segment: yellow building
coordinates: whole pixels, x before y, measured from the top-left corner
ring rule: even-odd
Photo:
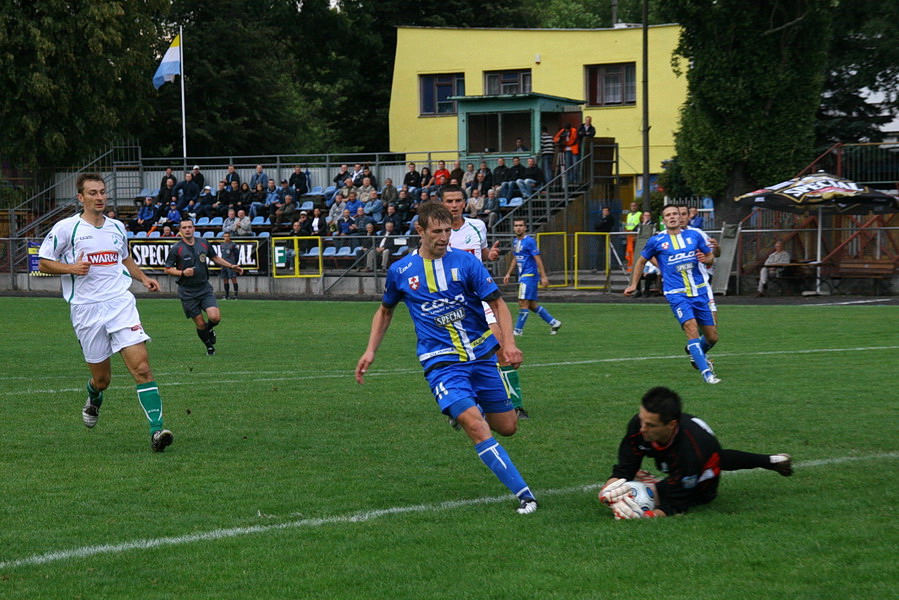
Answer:
[[[552,134],[568,119],[575,126],[591,115],[597,138],[613,138],[618,145],[620,173],[626,182],[628,177],[642,173],[642,27],[581,30],[464,29],[399,27],[390,110],[390,148],[392,152],[409,153],[459,149],[463,157],[481,155],[487,158],[506,156],[514,149],[514,137],[523,137],[529,149],[539,148],[540,126],[546,126]],[[672,72],[671,57],[680,33],[679,25],[662,25],[649,27],[649,90],[650,168],[655,174],[661,170],[661,162],[674,156],[674,134],[678,126],[679,110],[686,98],[686,81]],[[519,101],[530,92],[541,99],[569,99],[567,108],[532,119],[509,116],[505,120],[476,123],[488,129],[483,147],[471,147],[475,137],[482,143],[484,135],[469,137],[466,129],[474,124],[471,115],[466,115],[469,124],[460,123],[459,97],[489,96]],[[486,112],[499,111],[495,102],[488,102]]]

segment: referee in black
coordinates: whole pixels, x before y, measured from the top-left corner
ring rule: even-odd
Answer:
[[[165,263],[165,274],[177,277],[178,293],[186,316],[196,324],[197,334],[206,347],[208,355],[214,355],[216,339],[214,327],[220,323],[221,317],[212,286],[210,286],[207,260],[243,275],[243,268],[238,265],[234,265],[217,255],[215,248],[204,238],[195,236],[195,225],[190,219],[182,219],[179,228],[180,240],[170,248]]]
[[[616,519],[624,519],[668,516],[685,512],[692,507],[710,502],[716,497],[721,472],[757,468],[772,470],[784,476],[793,475],[792,460],[789,454],[759,454],[722,448],[713,431],[702,419],[681,411],[682,403],[678,394],[666,387],[654,387],[643,396],[638,414],[630,420],[626,433],[619,446],[618,463],[612,468],[612,474],[599,493],[600,500],[612,509]],[[637,506],[626,499],[630,489],[626,482],[635,478],[649,485],[655,492],[656,508],[648,514],[642,513]],[[658,471],[664,473],[664,478],[658,480],[640,469],[644,457],[654,458]]]

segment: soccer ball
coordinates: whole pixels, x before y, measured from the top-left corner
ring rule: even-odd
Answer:
[[[648,485],[637,481],[628,481],[627,484],[631,489],[631,496],[639,506],[642,511],[646,512],[654,510],[656,505],[654,492]]]

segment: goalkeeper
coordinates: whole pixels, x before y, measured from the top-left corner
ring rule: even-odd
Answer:
[[[612,474],[599,493],[599,500],[611,509],[616,519],[626,519],[669,516],[685,512],[694,506],[708,503],[716,497],[721,470],[728,471],[757,468],[772,470],[784,476],[792,475],[792,460],[789,454],[758,454],[722,448],[710,427],[700,418],[681,412],[682,403],[677,393],[665,387],[654,387],[643,396],[639,412],[628,423],[627,431],[619,446],[618,463],[612,468]],[[630,495],[630,487],[627,482],[635,479],[649,485],[655,496],[655,509],[644,513]],[[658,479],[639,468],[645,456],[655,459],[656,467],[664,474],[664,478]]]

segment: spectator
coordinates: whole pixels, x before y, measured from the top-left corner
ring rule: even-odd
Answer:
[[[375,253],[374,246],[376,243],[376,232],[374,223],[370,221],[367,221],[360,235],[364,236],[364,238],[361,242],[361,246],[367,250],[368,252],[366,256],[366,265],[368,264],[369,257]],[[366,266],[356,267],[358,271],[372,271]]]
[[[514,152],[529,152],[529,148],[525,144],[524,140],[520,137],[515,138],[515,147]]]
[[[179,210],[184,211],[191,200],[196,201],[200,193],[200,188],[192,180],[192,173],[189,172],[185,174],[185,180],[175,185],[173,194],[176,198]]]
[[[176,237],[175,233],[170,225],[166,224],[163,228],[161,235],[162,238],[169,238]]]
[[[382,202],[379,198],[376,190],[372,190],[369,195],[368,199],[364,204],[364,212],[366,216],[370,217],[375,224],[379,224],[382,222],[383,218],[384,207]]]
[[[182,214],[186,214],[192,221],[196,221],[197,217],[197,213],[199,209],[199,201],[191,199],[185,207],[181,210]]]
[[[250,216],[249,218],[244,209],[238,209],[235,224],[235,235],[239,237],[252,237],[253,233]]]
[[[166,222],[173,223],[179,223],[182,218],[181,212],[178,210],[176,201],[170,202],[168,211],[165,216]]]
[[[353,185],[358,187],[362,184],[363,172],[363,168],[361,163],[356,163],[350,175],[353,181]]]
[[[646,262],[640,281],[638,284],[634,297],[647,297],[660,295],[659,285],[658,287],[659,269],[651,262]]]
[[[328,224],[319,207],[314,207],[312,213],[310,220],[310,227],[311,235],[320,236],[327,236],[329,232]]]
[[[564,126],[557,132],[553,138],[554,143],[561,146],[564,157],[565,165],[567,173],[567,181],[572,182],[576,180],[573,166],[579,153],[577,130],[567,121]]]
[[[432,182],[434,179],[429,168],[427,167],[422,167],[420,174],[420,178],[421,182],[420,189],[426,191],[430,194],[432,190],[431,189]],[[434,182],[435,187],[437,182]]]
[[[356,187],[353,182],[352,178],[348,177],[344,180],[344,184],[338,192],[339,195],[348,200],[351,194],[358,195],[358,191]]]
[[[337,220],[343,215],[344,210],[347,210],[347,203],[346,199],[339,195],[335,195],[335,202],[331,206],[328,217],[332,224],[336,224]]]
[[[344,164],[340,166],[340,167],[338,172],[332,180],[332,181],[337,188],[340,188],[346,185],[346,181],[348,177],[352,182],[352,177],[348,170],[348,165]]]
[[[461,163],[458,160],[453,163],[454,167],[447,179],[448,181],[454,179],[457,181],[458,185],[461,185],[465,172],[461,167]]]
[[[592,124],[592,117],[587,116],[582,124],[577,128],[577,139],[581,156],[585,156],[588,152],[588,146],[596,134],[595,128]]]
[[[470,197],[475,189],[477,189],[481,198],[485,198],[488,190],[492,188],[483,172],[477,171],[473,185],[467,190]]]
[[[226,184],[225,189],[219,193],[217,197],[222,205],[219,212],[226,211],[229,209],[233,209],[236,211],[240,204],[240,196],[239,181],[233,181],[229,184]]]
[[[160,184],[160,190],[170,187],[174,188],[177,183],[177,178],[173,174],[173,169],[170,167],[165,169],[165,173],[162,177]],[[167,183],[171,180],[171,186]]]
[[[477,188],[472,188],[471,192],[471,196],[468,200],[466,208],[471,218],[476,218],[483,212],[485,199],[480,194],[480,190]]]
[[[257,183],[253,191],[249,201],[249,215],[252,220],[262,211],[262,216],[267,216],[268,212],[268,209],[266,205],[267,193],[261,183]],[[269,183],[273,183],[270,179]]]
[[[347,199],[346,206],[350,211],[351,215],[356,215],[358,209],[363,208],[364,204],[358,199],[355,190],[352,190],[349,194]]]
[[[535,159],[531,157],[528,161],[527,167],[523,171],[523,176],[516,181],[518,187],[523,198],[527,198],[533,194],[536,189],[542,186],[545,182],[542,169],[537,166]]]
[[[399,192],[396,204],[396,211],[404,223],[408,220],[410,212],[412,208],[412,202],[406,189],[404,189]],[[402,228],[397,231],[403,231]]]
[[[157,196],[157,203],[162,207],[167,207],[173,200],[177,201],[177,196],[175,192],[175,177],[168,178],[170,179],[163,178],[164,184],[161,188]],[[167,208],[163,209],[167,211]]]
[[[252,202],[253,190],[249,184],[245,182],[240,184],[239,199],[238,205],[234,208],[248,210]]]
[[[300,165],[296,165],[293,172],[290,177],[288,183],[290,188],[292,188],[296,198],[298,198],[305,194],[308,194],[310,189],[308,180]]]
[[[487,185],[492,187],[493,175],[491,170],[485,161],[482,161],[475,175],[484,174],[484,180]],[[486,195],[486,191],[482,189],[482,196]]]
[[[781,240],[777,240],[774,246],[774,250],[767,258],[760,271],[759,283],[757,293],[758,297],[764,296],[765,289],[768,281],[771,276],[777,277],[782,276],[785,266],[791,262],[791,257],[789,253],[784,250],[784,245]]]
[[[506,166],[503,158],[497,158],[497,165],[492,172],[492,183],[495,190],[499,193],[501,185],[506,181],[506,176],[509,168]],[[497,197],[506,197],[501,194]]]
[[[373,239],[374,246],[372,251],[366,256],[366,268],[363,270],[371,272],[377,269],[377,259],[380,255],[381,263],[381,269],[386,271],[389,265],[391,255],[395,253],[396,249],[396,232],[393,221],[385,221],[385,226],[383,234],[378,238]]]
[[[364,235],[366,230],[366,225],[371,222],[371,218],[365,215],[364,208],[360,206],[357,211],[353,216],[353,224],[351,227],[351,235]]]
[[[255,172],[252,176],[249,182],[249,189],[255,189],[257,183],[262,185],[264,189],[267,186],[269,179],[268,175],[265,173],[262,165],[258,164],[255,168]]]
[[[391,178],[385,178],[385,183],[380,195],[382,202],[386,205],[397,202],[398,196],[397,188],[395,187]]]
[[[130,222],[130,229],[135,232],[144,231],[149,231],[152,226],[156,223],[158,217],[156,209],[154,205],[153,197],[148,196],[144,198],[144,203],[141,207],[135,219]]]
[[[616,221],[608,206],[602,206],[600,218],[596,226],[596,231],[609,234],[615,231],[616,227]],[[597,258],[597,264],[596,271],[605,272],[606,268],[606,250],[607,244],[610,248],[613,243],[612,235],[600,237],[599,246]],[[608,240],[601,238],[607,237]]]
[[[214,207],[215,201],[215,197],[212,193],[212,188],[207,185],[203,187],[203,191],[200,194],[197,210],[197,218],[204,217],[213,218],[217,213]]]
[[[398,233],[405,231],[405,222],[397,210],[397,204],[392,203],[388,204],[387,203],[386,214],[383,221],[385,227],[388,222],[393,223],[393,229]]]
[[[286,202],[286,196],[289,194],[293,196],[295,201],[297,200],[297,196],[291,191],[289,187],[288,180],[282,179],[280,182],[280,186],[277,191],[280,201],[282,204]]]
[[[281,229],[282,224],[288,223],[292,223],[296,214],[297,208],[293,195],[288,193],[284,198],[284,204],[277,208],[274,213],[275,217],[273,224],[275,230]]]
[[[466,169],[462,176],[461,181],[461,185],[466,192],[472,187],[475,181],[477,172],[476,174],[473,163],[469,163],[466,165]]]
[[[540,149],[541,163],[544,173],[545,181],[548,182],[553,178],[553,160],[555,152],[555,147],[552,135],[549,135],[548,128],[544,126],[541,131],[541,142]]]
[[[192,181],[202,190],[205,186],[205,176],[201,173],[199,165],[194,165],[192,171]]]
[[[237,223],[236,210],[233,208],[228,208],[227,215],[223,221],[221,232],[226,233],[236,234]]]
[[[637,202],[631,202],[629,210],[626,216],[625,225],[625,231],[629,233],[627,236],[627,244],[625,254],[627,266],[630,267],[633,265],[633,253],[637,236],[637,230],[640,224],[642,217],[642,213],[639,209]]]
[[[515,194],[519,193],[518,180],[523,179],[524,173],[524,167],[521,165],[519,157],[515,156],[512,160],[514,164],[506,171],[505,180],[500,187],[500,197],[513,198]]]
[[[211,211],[209,215],[210,218],[217,216],[222,216],[226,213],[227,207],[223,203],[227,196],[227,185],[224,180],[218,182],[216,193],[214,196],[214,201],[211,207]]]
[[[238,188],[241,182],[241,179],[239,175],[236,171],[234,164],[227,166],[227,172],[224,179],[227,186],[231,186],[232,182],[236,182]]]
[[[377,194],[377,190],[372,184],[370,177],[363,177],[362,184],[357,191],[360,202],[367,203],[372,193]]]
[[[438,161],[438,167],[433,176],[431,186],[440,185],[445,185],[451,179],[451,175],[449,171],[446,167],[445,161]],[[443,181],[440,181],[442,177]]]
[[[300,211],[298,219],[292,223],[291,235],[300,236],[312,236],[311,221],[309,218],[308,212],[304,210],[305,211]]]
[[[270,179],[266,193],[266,197],[265,201],[267,213],[270,219],[274,216],[275,211],[283,207],[284,203],[280,188],[278,188],[274,180]]]
[[[366,164],[363,168],[363,180],[367,177],[371,182],[371,183],[376,189],[378,186],[378,181],[370,166]]]
[[[416,190],[422,186],[422,176],[416,169],[415,163],[409,162],[407,166],[407,171],[404,177],[403,184],[409,187],[410,192]]]
[[[334,234],[336,237],[343,238],[354,234],[356,232],[353,228],[355,222],[351,215],[349,210],[344,209],[336,222],[336,229]],[[343,247],[343,242],[342,240],[338,242],[338,247]]]
[[[488,228],[492,228],[494,225],[499,215],[500,208],[498,199],[497,199],[495,190],[491,188],[487,192],[487,196],[484,202],[484,206],[479,215],[479,218],[486,219]]]
[[[689,207],[689,217],[688,226],[698,229],[703,229],[704,224],[704,220],[700,213],[698,207]]]

